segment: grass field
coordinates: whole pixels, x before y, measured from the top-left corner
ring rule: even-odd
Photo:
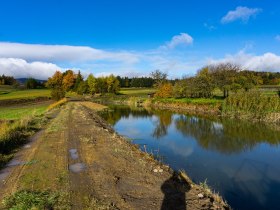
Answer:
[[[153,88],[121,88],[120,93],[121,94],[131,96],[148,96],[148,94],[153,93],[157,90]]]
[[[39,115],[45,112],[50,104],[51,102],[49,101],[47,102],[40,103],[34,104],[27,104],[20,106],[2,107],[0,107],[0,119],[3,120],[12,120],[21,119],[25,117],[35,115]]]
[[[5,100],[22,99],[31,99],[39,97],[50,97],[50,90],[46,89],[27,90],[22,90],[6,89],[2,89],[4,88],[0,89],[0,100]]]

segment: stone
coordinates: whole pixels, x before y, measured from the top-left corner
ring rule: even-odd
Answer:
[[[200,192],[197,196],[200,198],[203,198],[205,196],[201,193]]]

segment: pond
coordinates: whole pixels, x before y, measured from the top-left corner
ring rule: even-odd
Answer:
[[[124,106],[110,106],[111,111],[102,113],[102,115],[114,128],[120,134],[126,136],[131,139],[133,143],[139,145],[142,150],[153,154],[160,160],[169,165],[176,170],[185,170],[194,182],[198,183],[207,181],[207,184],[216,192],[223,196],[234,209],[279,209],[280,187],[280,166],[279,162],[280,158],[280,132],[266,125],[226,119],[218,119],[214,120],[196,116],[183,114],[178,114],[170,111],[148,110],[141,108],[132,108]]]

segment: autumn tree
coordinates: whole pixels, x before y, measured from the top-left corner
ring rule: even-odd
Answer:
[[[46,86],[51,89],[51,97],[55,100],[60,100],[61,98],[65,97],[65,93],[66,93],[64,88],[63,87],[63,75],[60,71],[56,71],[54,75],[47,80]]]
[[[75,84],[76,78],[76,77],[75,73],[71,70],[67,70],[67,71],[63,73],[63,87],[65,91],[68,91],[73,89]]]
[[[156,91],[155,97],[166,98],[172,97],[173,89],[173,87],[171,83],[163,83],[165,84],[161,84],[158,88],[157,93]]]

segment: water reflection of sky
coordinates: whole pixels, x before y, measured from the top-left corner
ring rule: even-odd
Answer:
[[[128,115],[121,117],[115,122],[114,127],[119,133],[135,140],[133,142],[140,145],[142,149],[145,144],[148,152],[153,152],[158,151],[163,158],[164,162],[170,165],[175,169],[185,169],[195,182],[202,182],[207,179],[209,185],[213,187],[215,191],[219,191],[235,209],[277,209],[280,196],[280,166],[278,161],[280,160],[279,133],[261,125],[257,125],[232,121],[215,122],[197,117],[169,113],[156,111],[148,114],[150,115],[145,117],[142,109],[140,116],[135,117],[132,113]],[[136,114],[134,109],[133,113]]]

